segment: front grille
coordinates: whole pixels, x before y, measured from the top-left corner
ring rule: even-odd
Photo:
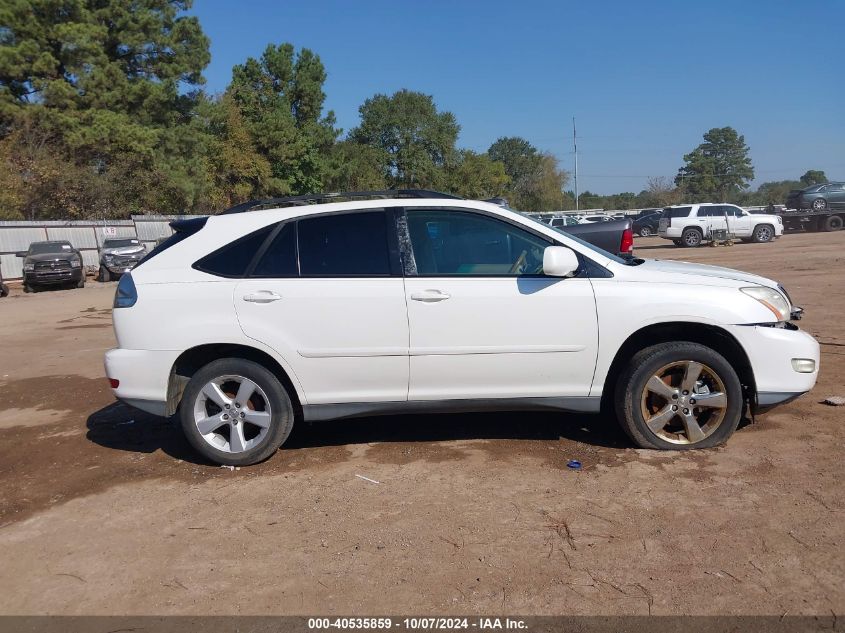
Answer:
[[[132,267],[136,265],[140,259],[140,256],[126,256],[124,257],[115,257],[113,261],[113,266],[120,267]]]
[[[35,271],[40,272],[58,272],[70,270],[71,266],[69,260],[57,260],[55,261],[41,261],[35,263]]]

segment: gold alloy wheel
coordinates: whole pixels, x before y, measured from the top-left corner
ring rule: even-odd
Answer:
[[[643,390],[641,398],[641,408],[643,419],[651,432],[661,439],[674,444],[697,444],[713,434],[725,420],[728,401],[724,383],[712,368],[698,361],[684,360],[673,362],[662,367],[649,378]]]

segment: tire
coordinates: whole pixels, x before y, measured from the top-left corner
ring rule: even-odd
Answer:
[[[621,374],[615,389],[615,404],[617,416],[623,429],[639,447],[667,450],[684,450],[713,447],[724,443],[735,431],[741,418],[744,406],[742,388],[737,374],[725,358],[711,348],[693,342],[675,342],[655,345],[642,350],[635,355]],[[696,398],[690,396],[705,394],[688,388],[688,395],[683,394],[687,368],[699,371],[698,380],[710,388],[706,399],[715,406],[695,406],[705,398]],[[664,386],[652,390],[655,379]],[[646,415],[652,424],[653,430],[646,421]],[[695,388],[704,389],[696,381]],[[691,413],[686,416],[682,415],[685,410]],[[723,398],[714,397],[718,392]]]
[[[8,286],[4,283],[0,282],[0,298],[2,298],[8,296],[9,292]]]
[[[85,286],[86,281],[85,276],[83,276],[80,281],[75,284],[75,287],[79,289],[84,288]]]
[[[202,455],[211,461],[222,465],[245,466],[265,460],[277,450],[288,437],[293,427],[294,413],[290,397],[276,376],[260,364],[239,358],[227,358],[213,361],[196,372],[187,385],[182,398],[179,415],[183,431],[190,444]],[[237,402],[237,391],[246,386],[243,381],[251,382],[256,388],[249,392],[246,403]],[[198,423],[205,423],[206,434],[201,433]],[[233,437],[238,438],[238,446],[232,446]],[[206,393],[217,394],[209,398]],[[231,434],[239,431],[237,437]]]
[[[642,237],[649,237],[653,234],[651,228],[648,226],[644,226],[639,229],[639,235]]]
[[[23,289],[24,293],[32,293],[35,291],[33,287],[27,284],[23,284]]]
[[[811,204],[811,208],[815,211],[825,211],[828,206],[826,199],[822,198],[814,199]]]
[[[830,215],[825,221],[823,226],[823,230],[828,232],[841,230],[843,226],[843,217],[836,215]]]
[[[765,243],[774,240],[775,236],[775,232],[774,227],[768,224],[762,224],[755,227],[752,238],[755,243]]]
[[[684,247],[696,247],[700,246],[703,240],[703,235],[700,229],[696,228],[688,228],[683,231],[681,240]]]
[[[104,266],[100,266],[99,271],[98,277],[98,281],[103,282],[107,282],[111,281],[111,275],[109,270]]]
[[[684,245],[682,240],[678,239],[673,239],[672,241],[675,246],[679,247],[683,247]]]

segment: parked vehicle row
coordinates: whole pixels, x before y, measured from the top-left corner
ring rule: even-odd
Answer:
[[[33,241],[27,250],[16,253],[18,257],[23,259],[23,290],[28,293],[48,287],[84,287],[86,275],[81,252],[66,240]],[[106,238],[99,251],[99,268],[98,281],[110,281],[133,269],[147,253],[143,244],[136,238]],[[0,296],[8,293],[8,287],[3,284],[0,276]]]
[[[246,203],[220,215],[172,223],[176,233],[119,281],[112,314],[118,346],[105,354],[106,373],[117,399],[162,417],[177,414],[189,443],[209,460],[228,465],[247,465],[267,458],[287,439],[295,422],[381,414],[489,410],[612,411],[634,443],[645,448],[681,450],[721,445],[734,432],[746,408],[758,413],[810,391],[818,375],[819,343],[790,322],[801,315],[777,281],[720,267],[617,257],[562,231],[496,204],[459,199],[431,192],[371,192],[313,196]]]

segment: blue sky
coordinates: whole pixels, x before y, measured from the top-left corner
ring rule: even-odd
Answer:
[[[211,41],[212,62],[205,73],[210,91],[223,91],[231,78],[231,67],[249,56],[258,57],[268,43],[290,42],[318,53],[328,71],[326,107],[335,111],[339,126],[347,130],[358,124],[358,109],[367,97],[406,88],[432,94],[439,109],[453,112],[462,127],[458,146],[483,151],[500,136],[519,135],[558,157],[564,169],[573,170],[571,119],[577,117],[579,144],[579,189],[603,193],[642,190],[649,176],[674,177],[685,153],[700,143],[702,134],[711,127],[733,126],[746,137],[756,173],[755,183],[799,177],[806,169],[823,169],[832,179],[845,179],[845,0],[800,0],[606,1],[574,2],[435,0],[410,2],[374,0],[321,1],[317,0],[196,0],[193,10]]]

